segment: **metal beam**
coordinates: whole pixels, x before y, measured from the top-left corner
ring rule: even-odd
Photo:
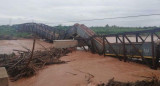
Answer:
[[[152,66],[155,67],[155,56],[154,53],[155,55],[154,46],[154,34],[155,33],[151,32],[151,38],[152,50]]]
[[[159,43],[156,47],[156,57],[155,68],[153,69],[157,69],[159,66],[160,55],[159,51],[160,53],[160,45]]]
[[[148,66],[149,64],[145,59],[141,52],[139,50],[129,39],[125,34],[125,37],[135,50],[141,57],[143,61],[145,61]]]
[[[125,46],[126,48],[125,43],[125,35],[122,35],[123,43],[122,42],[123,46],[123,53],[124,57],[122,58],[124,58],[124,62],[126,62],[127,58],[126,54],[126,50]]]
[[[143,38],[138,34],[138,37],[142,40],[143,44],[145,42]]]
[[[136,41],[138,44],[138,34],[136,34]]]
[[[118,43],[118,41],[117,34],[115,38],[116,38],[116,43]]]
[[[122,44],[124,42],[119,38],[118,34],[117,37]]]
[[[157,36],[159,40],[160,38],[160,36],[158,34],[154,33],[156,37]]]
[[[116,55],[119,59],[120,61],[121,59],[118,54],[114,49],[110,43],[106,38],[103,39],[105,39],[107,43],[110,47],[112,50]]]
[[[105,50],[106,52],[105,45],[105,37],[103,35],[103,53],[105,57]]]

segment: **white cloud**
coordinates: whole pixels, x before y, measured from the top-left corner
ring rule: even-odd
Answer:
[[[35,22],[48,23],[54,23],[49,25],[55,25],[62,24],[66,25],[75,24],[73,23],[64,23],[62,22],[71,21],[93,19],[111,17],[123,16],[134,15],[149,14],[156,13],[160,13],[160,0],[83,0],[85,1],[79,0],[0,0],[1,1],[0,6],[0,24],[8,24],[10,19],[12,19],[12,23],[19,23],[30,22],[34,20]],[[102,25],[108,24],[112,25],[127,26],[155,26],[153,25],[160,26],[160,16],[152,16],[150,17],[134,18],[124,19],[108,20],[94,21],[80,22],[78,23],[83,23],[90,26],[95,25],[99,26]]]

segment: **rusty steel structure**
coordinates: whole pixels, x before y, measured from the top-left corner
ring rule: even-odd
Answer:
[[[71,28],[65,31],[66,30],[61,30],[54,27],[49,26],[44,24],[32,23],[25,23],[23,24],[13,25],[13,27],[18,29],[20,31],[30,32],[35,34],[42,38],[43,39],[47,40],[48,41],[53,42],[53,40],[59,40],[68,39],[72,39],[74,38],[79,40],[81,40],[76,37],[81,37],[81,39],[85,40],[85,45],[89,46],[90,50],[92,50],[94,52],[101,54],[103,53],[103,48],[102,39],[98,37],[91,38],[97,33],[94,32],[86,26],[82,24],[76,24]],[[88,40],[90,39],[93,38],[91,39],[93,40]],[[81,42],[83,41],[78,41]]]
[[[86,51],[88,50],[84,47],[88,45],[88,49],[94,53],[99,53],[101,56],[102,54],[105,56],[112,56],[116,57],[120,60],[125,62],[131,60],[129,59],[141,61],[142,63],[146,64],[151,67],[151,68],[156,69],[159,67],[159,61],[160,57],[159,53],[160,49],[160,44],[156,43],[155,40],[156,42],[155,38],[158,39],[160,39],[160,37],[158,33],[160,32],[160,28],[156,28],[151,30],[137,31],[133,32],[129,32],[114,34],[98,35],[89,28],[86,26],[82,24],[76,24],[71,28],[65,31],[64,30],[60,30],[50,26],[42,24],[32,23],[27,23],[23,24],[15,25],[13,27],[19,29],[17,30],[31,32],[36,34],[44,39],[48,40],[52,42],[54,40],[73,39],[78,40],[79,44],[79,46],[82,46]],[[115,38],[115,42],[112,42],[113,38]],[[112,38],[112,40],[108,40],[111,38]],[[150,39],[149,41],[146,39]],[[134,39],[135,41],[132,40]]]
[[[160,32],[160,28],[156,28],[151,30],[137,31],[133,32],[129,32],[114,34],[101,35],[101,36],[96,35],[93,37],[98,37],[103,38],[103,53],[105,57],[107,55],[112,56],[116,56],[120,60],[124,60],[125,62],[129,59],[136,59],[141,60],[141,61],[149,66],[154,69],[157,69],[159,65],[159,58],[160,60],[159,53],[159,43],[158,41],[156,42],[154,41],[158,40],[160,39],[160,36],[157,34]],[[108,40],[108,36],[109,37],[115,38],[115,42],[113,43],[112,43]],[[134,41],[133,42],[133,37],[136,40]],[[147,39],[151,39],[149,41],[145,40]],[[131,39],[132,37],[132,41]],[[156,40],[155,39],[156,37]]]
[[[80,41],[78,42],[83,42],[83,44],[88,46],[93,53],[95,52],[96,53],[102,54],[103,52],[103,43],[102,38],[96,37],[93,38],[94,35],[96,35],[96,33],[86,26],[82,24],[75,24],[72,28],[68,30],[67,34],[69,34],[66,36],[71,36],[78,40]],[[77,39],[78,36],[79,39]]]
[[[25,23],[23,24],[13,25],[13,27],[18,29],[20,31],[30,32],[35,34],[42,38],[47,40],[48,41],[52,42],[54,40],[58,40],[66,38],[65,37],[65,31],[63,30],[57,29],[53,27],[43,24],[33,23]]]

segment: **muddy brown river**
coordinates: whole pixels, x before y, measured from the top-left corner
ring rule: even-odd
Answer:
[[[66,64],[59,64],[47,66],[43,69],[38,72],[38,74],[32,77],[28,78],[24,78],[14,82],[9,81],[10,86],[95,86],[95,84],[105,82],[114,77],[115,79],[116,80],[125,82],[130,81],[142,80],[145,79],[143,76],[151,76],[154,74],[158,76],[160,76],[160,70],[153,70],[148,67],[148,66],[131,62],[127,62],[119,61],[118,59],[106,56],[106,57],[98,55],[99,54],[93,54],[89,52],[81,51],[78,50],[73,52],[68,54],[68,55],[61,58],[61,60],[69,61],[71,61]],[[28,39],[22,40],[0,40],[0,53],[11,53],[13,49],[26,50],[21,46],[24,46],[31,49],[32,47],[33,40]],[[51,43],[47,43],[41,40],[37,40],[36,46],[36,50],[43,49],[42,45],[46,47],[51,47],[52,45]],[[92,78],[89,74],[93,75],[93,77]],[[90,80],[90,83],[87,81]],[[40,42],[41,45],[39,45]]]
[[[33,44],[33,40],[31,39],[23,39],[19,40],[0,40],[0,54],[6,53],[7,54],[12,53],[14,49],[21,50],[27,50],[24,48],[32,49]],[[52,43],[48,43],[43,41],[44,40],[36,40],[36,42],[35,49],[38,50],[45,49],[43,48],[46,47],[47,48],[52,47]],[[43,47],[41,45],[45,46]]]
[[[14,49],[25,50],[23,47],[23,46],[28,48],[31,49],[32,48],[33,40],[31,39],[23,39],[19,40],[0,40],[0,54],[7,53],[12,53]],[[51,47],[52,47],[52,43],[48,43],[43,41],[44,40],[36,40],[36,44],[35,49],[39,50],[44,48],[40,45],[42,45],[46,47],[46,48]],[[116,41],[115,37],[107,37],[107,39],[108,39],[110,43],[115,43]],[[127,37],[133,42],[137,41],[136,40],[135,37]],[[146,40],[146,42],[150,42],[151,41],[151,37],[149,36]],[[154,41],[157,41],[157,37],[154,37]],[[141,38],[145,39],[147,37],[144,36]],[[141,42],[140,38],[139,41]],[[128,41],[126,40],[125,40],[126,42]],[[120,39],[122,38],[121,36]]]

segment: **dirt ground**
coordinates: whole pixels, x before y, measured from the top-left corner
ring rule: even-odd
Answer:
[[[39,73],[35,76],[26,79],[22,79],[15,82],[10,82],[10,86],[87,86],[91,82],[92,84],[103,83],[101,82],[106,82],[110,79],[114,77],[116,79],[115,80],[127,82],[125,81],[133,81],[145,79],[144,76],[152,76],[152,74],[157,74],[155,75],[160,76],[160,70],[153,70],[148,67],[144,65],[131,62],[128,63],[128,62],[119,61],[119,60],[115,58],[109,57],[100,56],[96,54],[91,54],[90,52],[80,51],[75,51],[65,56],[60,59],[67,61],[71,61],[69,63],[65,64],[53,65],[45,67],[44,69],[39,71]]]

